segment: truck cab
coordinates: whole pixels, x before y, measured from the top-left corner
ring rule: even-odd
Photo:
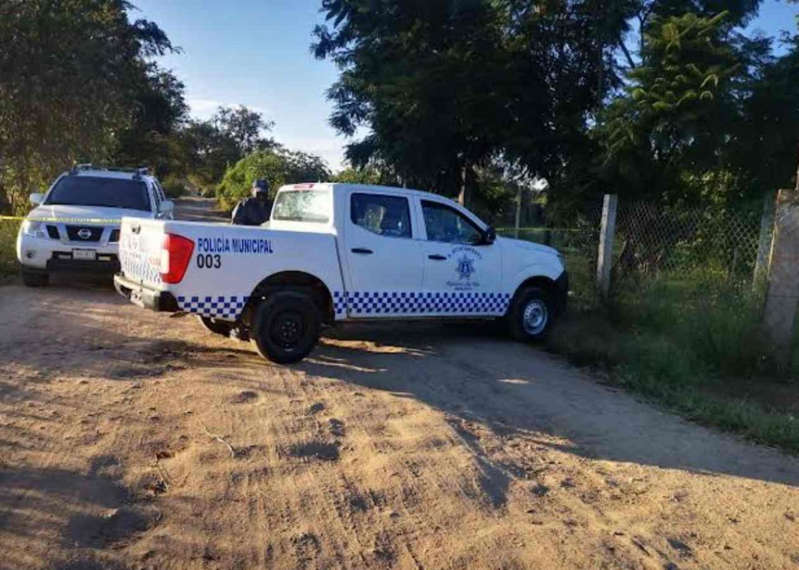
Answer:
[[[224,334],[234,329],[252,338],[261,354],[273,360],[287,362],[302,358],[314,346],[320,325],[356,320],[425,318],[430,319],[505,319],[515,339],[541,339],[565,306],[568,281],[561,256],[551,247],[496,236],[492,228],[462,206],[442,196],[416,190],[367,185],[318,183],[283,186],[276,195],[269,222],[259,227],[240,227],[218,224],[165,221],[123,220],[121,250],[122,271],[115,280],[118,290],[139,304],[162,310],[180,310],[199,314],[206,326]],[[171,242],[183,244],[184,250],[173,255],[168,248]]]

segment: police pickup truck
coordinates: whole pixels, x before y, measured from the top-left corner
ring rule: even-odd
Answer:
[[[496,236],[493,229],[457,203],[435,194],[398,188],[354,184],[320,183],[283,186],[277,193],[269,221],[259,227],[123,217],[120,242],[121,271],[115,277],[116,290],[137,305],[158,311],[195,313],[210,331],[251,340],[259,354],[275,363],[298,362],[315,347],[321,326],[347,321],[424,318],[445,319],[504,318],[513,337],[522,341],[542,338],[566,305],[568,282],[561,255],[550,247]]]

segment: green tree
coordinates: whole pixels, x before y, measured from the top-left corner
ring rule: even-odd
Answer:
[[[749,42],[733,34],[726,11],[711,18],[689,13],[679,16],[656,16],[649,24],[640,64],[628,72],[628,82],[623,93],[612,101],[599,117],[599,122],[593,133],[601,147],[602,162],[598,178],[607,185],[605,189],[631,196],[695,201],[705,199],[701,194],[722,177],[725,186],[731,184],[726,156],[732,133],[739,121],[741,104],[750,89],[750,64],[760,57],[767,45]]]
[[[140,77],[135,94],[133,117],[128,127],[120,131],[117,137],[118,145],[113,158],[114,163],[122,165],[153,167],[159,177],[185,177],[188,164],[185,148],[180,142],[181,130],[188,119],[188,107],[184,98],[184,85],[171,72],[160,69],[150,62],[147,67],[147,72]]]
[[[205,121],[190,121],[182,131],[181,142],[185,153],[189,172],[188,178],[191,185],[196,187],[204,194],[210,194],[219,183],[228,168],[256,149],[270,149],[276,147],[276,142],[264,136],[273,126],[272,122],[264,120],[261,114],[242,106],[235,109],[220,107],[212,118]]]
[[[243,158],[234,165],[227,169],[215,193],[221,209],[231,210],[238,200],[249,195],[253,181],[257,179],[266,179],[269,183],[273,194],[283,184],[326,181],[331,175],[324,161],[318,156],[298,151],[292,151],[278,146],[268,150],[257,150]]]
[[[57,171],[77,159],[103,160],[109,158],[116,144],[115,133],[129,124],[135,111],[135,91],[147,69],[145,57],[162,54],[173,48],[167,37],[156,24],[145,20],[129,21],[128,15],[129,4],[123,0],[72,0],[66,3],[47,0],[0,0],[0,149],[0,191],[13,211],[22,211],[26,206],[27,194],[47,183]]]
[[[729,157],[730,166],[747,184],[745,192],[750,195],[758,196],[764,192],[781,188],[795,187],[799,152],[799,65],[799,34],[783,37],[788,49],[782,57],[766,59],[760,67],[752,83],[750,92],[742,105],[742,119],[736,126],[731,142],[732,150]],[[799,14],[796,21],[799,28]]]
[[[362,126],[371,130],[366,137],[347,146],[347,158],[358,168],[377,158],[391,166],[403,183],[463,198],[465,188],[479,189],[477,171],[499,156],[524,165],[530,172],[553,177],[564,167],[571,147],[583,143],[588,116],[597,109],[610,88],[618,84],[614,52],[626,28],[631,5],[628,0],[609,3],[592,0],[558,2],[509,0],[452,0],[437,2],[399,2],[395,0],[323,0],[322,9],[329,23],[315,30],[316,42],[313,47],[316,57],[332,59],[341,69],[340,77],[327,94],[336,106],[330,121],[340,133],[351,136]]]

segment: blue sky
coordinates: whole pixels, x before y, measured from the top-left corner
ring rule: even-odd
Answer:
[[[174,44],[182,48],[183,53],[168,55],[159,60],[162,65],[173,70],[186,86],[186,94],[193,116],[200,118],[208,118],[219,105],[233,106],[242,104],[257,110],[276,123],[273,134],[278,141],[291,148],[321,155],[334,170],[341,169],[345,139],[335,134],[327,121],[333,106],[325,99],[325,91],[337,78],[337,69],[330,62],[316,60],[310,52],[311,34],[314,26],[322,21],[319,11],[320,0],[243,0],[229,1],[185,0],[132,0],[137,9],[131,17],[152,19],[165,30]],[[759,16],[749,27],[773,35],[784,29],[795,29],[795,16],[799,7],[779,0],[764,0]]]

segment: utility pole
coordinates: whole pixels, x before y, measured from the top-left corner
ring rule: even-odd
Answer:
[[[797,307],[799,303],[799,169],[794,190],[782,190],[778,191],[772,244],[769,262],[766,300],[763,319],[763,325],[773,344],[773,351],[777,365],[782,373],[789,373],[792,360],[792,343],[794,335],[794,324]]]
[[[615,233],[618,199],[617,195],[604,194],[603,209],[601,221],[597,262],[597,284],[602,300],[607,300],[610,291],[612,262]]]

